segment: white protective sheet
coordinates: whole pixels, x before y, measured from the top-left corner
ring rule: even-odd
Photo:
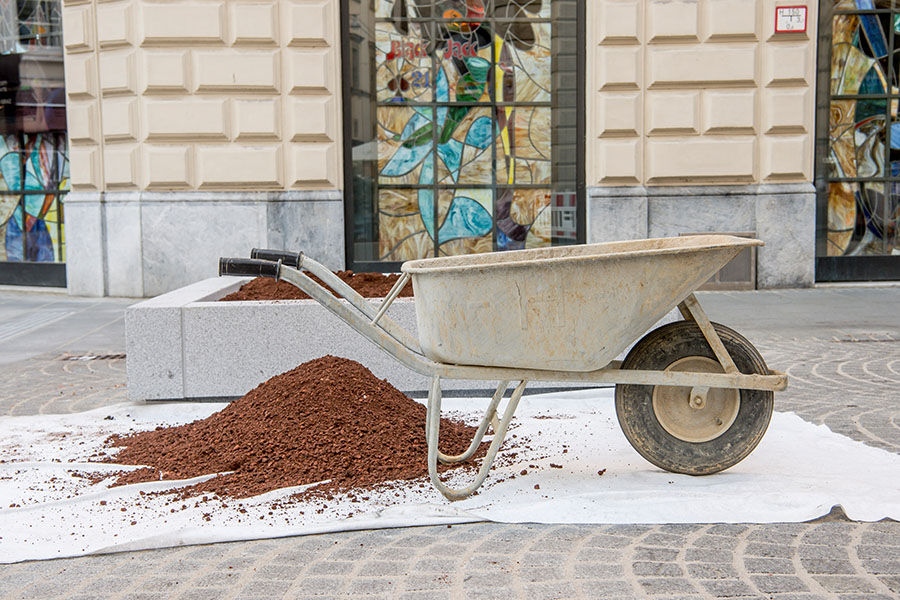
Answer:
[[[481,521],[559,523],[626,523],[797,522],[817,518],[839,504],[852,520],[900,519],[900,456],[833,434],[827,427],[810,425],[793,414],[776,413],[762,443],[746,460],[724,473],[699,478],[670,474],[647,464],[627,443],[616,421],[611,389],[524,397],[510,433],[513,448],[501,453],[489,479],[476,496],[451,504],[425,480],[399,483],[386,490],[358,493],[356,502],[343,495],[327,501],[282,502],[299,488],[284,489],[241,501],[211,497],[175,502],[168,496],[146,493],[179,486],[170,480],[108,489],[105,482],[93,486],[76,472],[121,470],[121,466],[86,463],[108,435],[193,421],[222,408],[222,404],[124,404],[74,415],[0,417],[0,563],[97,553],[361,529]],[[444,399],[445,414],[471,419],[487,400]],[[458,486],[472,474],[460,472],[451,476]]]

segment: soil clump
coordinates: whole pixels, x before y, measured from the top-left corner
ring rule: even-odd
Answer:
[[[115,485],[170,479],[184,479],[207,474],[224,473],[214,478],[183,490],[182,497],[214,492],[222,497],[245,498],[276,489],[331,480],[328,484],[313,488],[318,492],[373,486],[392,480],[407,480],[427,476],[425,426],[425,407],[402,394],[385,380],[379,379],[358,362],[328,355],[303,364],[263,383],[209,418],[179,426],[108,438],[108,445],[122,449],[102,462],[147,466],[143,469],[121,473]],[[448,419],[441,419],[440,450],[453,454],[464,452],[476,428]],[[487,447],[484,442],[475,457],[483,456]]]
[[[306,293],[290,283],[269,278],[258,277],[246,283],[237,291],[223,297],[219,301],[244,301],[306,299],[310,298]],[[337,276],[364,297],[369,298],[381,298],[387,295],[401,275],[395,274],[369,273],[357,273],[348,270],[334,272]],[[399,294],[400,297],[413,297],[412,282],[406,284]],[[306,275],[322,285],[321,280],[307,272]]]

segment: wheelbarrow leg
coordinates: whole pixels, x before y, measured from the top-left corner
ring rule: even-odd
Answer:
[[[428,451],[428,469],[430,478],[434,486],[447,498],[451,500],[460,500],[472,494],[484,481],[495,458],[526,385],[528,381],[522,380],[513,392],[486,454],[475,480],[466,487],[459,489],[450,488],[439,479],[437,470],[441,404],[440,376],[434,376],[429,393],[426,417],[426,435]],[[496,393],[492,402],[503,394],[501,390]],[[491,420],[486,417],[485,421]]]
[[[438,450],[438,460],[444,464],[453,464],[467,460],[474,454],[481,442],[489,425],[493,424],[495,433],[500,427],[496,417],[496,410],[504,392],[509,385],[509,381],[501,381],[498,386],[490,403],[485,415],[481,421],[475,435],[466,451],[458,455],[447,455]]]

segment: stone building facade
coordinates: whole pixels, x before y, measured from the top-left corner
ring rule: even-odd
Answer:
[[[63,0],[63,13],[71,188],[65,200],[68,290],[79,295],[152,296],[212,275],[219,255],[245,255],[252,246],[302,250],[334,268],[384,265],[387,270],[416,251],[422,255],[713,232],[751,234],[767,242],[754,258],[756,287],[810,286],[815,280],[817,206],[814,176],[818,4],[805,0],[597,0],[565,3],[554,0],[459,0],[469,13],[426,9],[426,2],[407,0],[402,12],[391,1],[325,0]],[[804,7],[805,29],[776,33],[778,7]],[[400,151],[419,155],[418,180],[388,165]],[[465,183],[466,168],[481,158],[491,179]],[[423,118],[431,128],[420,152],[407,135]],[[407,207],[397,233],[387,230],[388,205]],[[429,85],[434,95],[412,107],[416,78]],[[383,115],[401,118],[407,127],[386,135]],[[409,43],[408,65],[397,68],[396,50]],[[515,149],[526,134],[538,138],[542,123],[553,132]],[[401,244],[386,248],[383,237],[403,233]]]

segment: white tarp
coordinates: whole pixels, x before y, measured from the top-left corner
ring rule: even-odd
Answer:
[[[88,463],[108,435],[182,423],[203,418],[224,406],[220,404],[124,404],[73,415],[0,417],[0,562],[75,556],[84,554],[361,529],[481,521],[560,523],[800,522],[818,517],[840,504],[852,520],[900,519],[900,456],[856,442],[789,414],[776,413],[760,446],[743,462],[724,473],[698,478],[663,472],[643,460],[628,444],[618,427],[610,389],[523,397],[509,440],[514,447],[503,453],[479,494],[459,502],[449,503],[424,480],[400,483],[383,491],[355,493],[356,502],[343,494],[331,500],[283,503],[298,487],[239,501],[209,497],[178,501],[152,492],[177,486],[170,480],[115,488],[91,484],[77,473],[121,470],[120,466]],[[473,410],[486,406],[486,400],[444,399],[445,414],[474,418]],[[472,475],[458,472],[452,476],[458,485]]]

